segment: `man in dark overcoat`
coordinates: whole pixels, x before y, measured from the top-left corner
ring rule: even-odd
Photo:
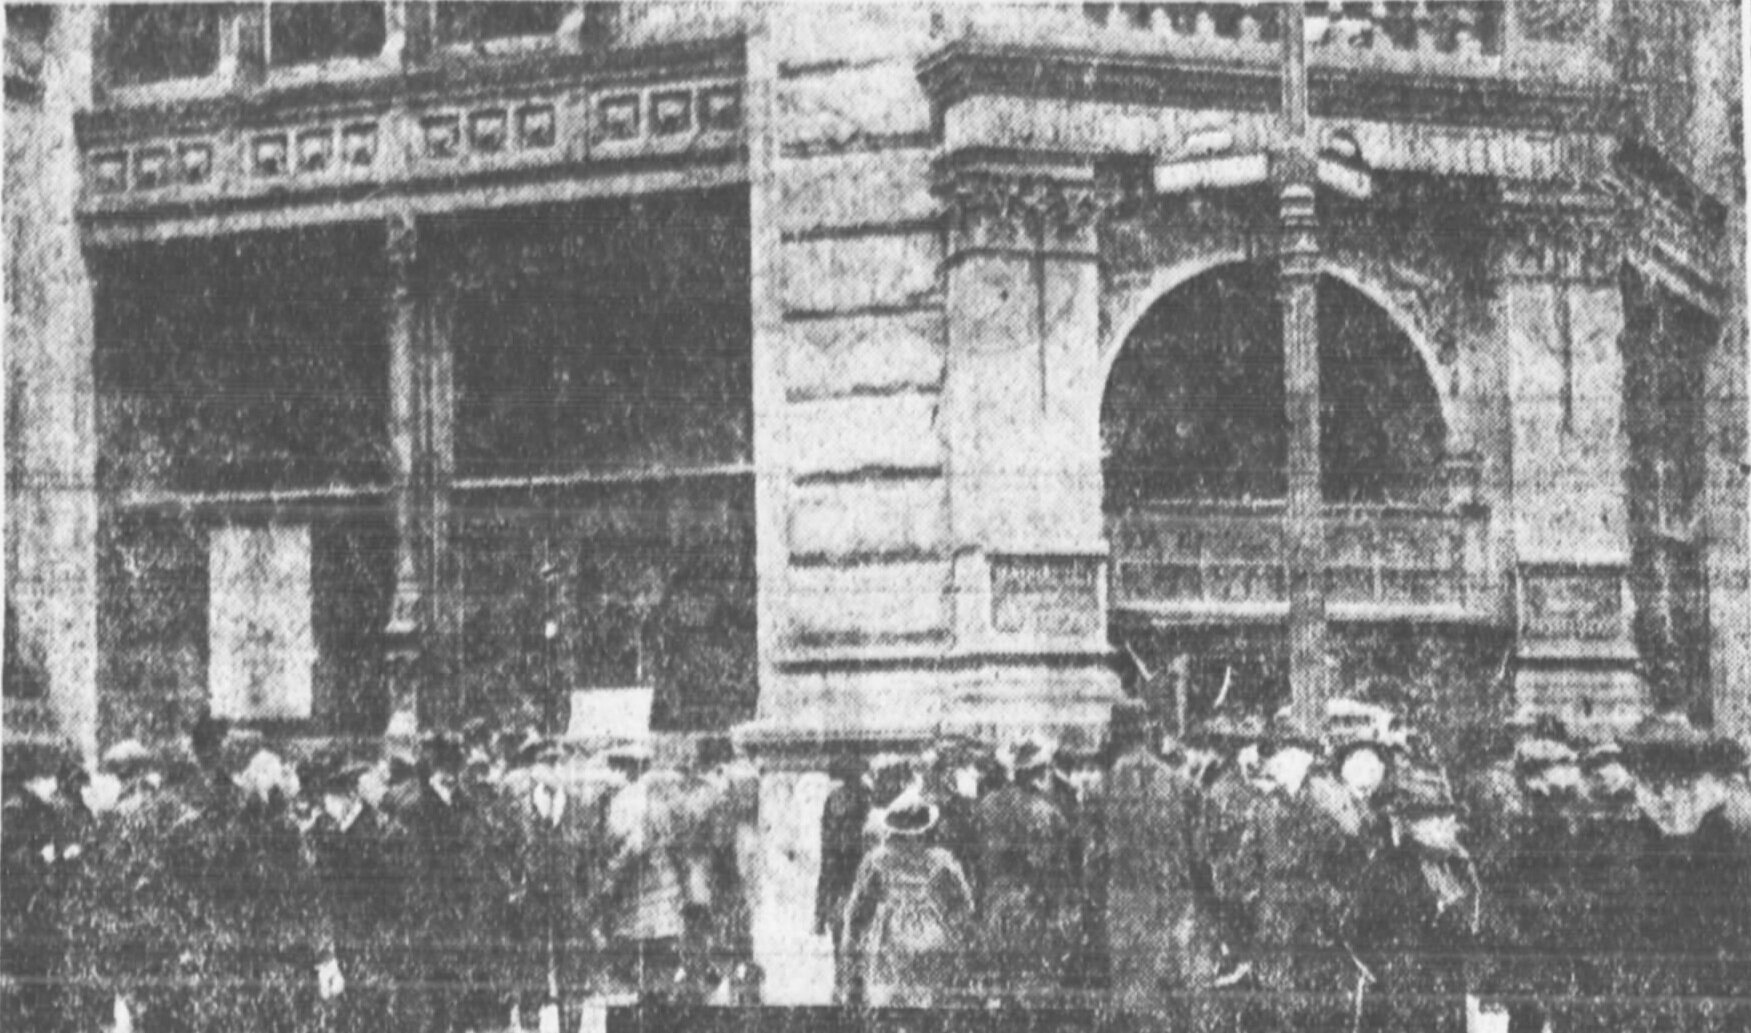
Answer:
[[[1019,745],[1012,756],[1013,783],[978,802],[975,814],[980,860],[976,891],[978,896],[982,966],[990,996],[1008,1002],[1043,1004],[1057,999],[1075,916],[1075,886],[1070,863],[1071,844],[1069,822],[1050,797],[1051,748],[1036,740]]]
[[[339,1033],[378,1033],[388,1028],[394,1011],[394,940],[404,913],[407,891],[403,844],[397,841],[397,830],[360,793],[359,782],[370,766],[334,752],[320,757],[307,772],[305,789],[318,807],[305,833],[306,857],[311,867],[310,889],[316,894],[315,940],[311,953],[316,963],[319,1005],[317,1013],[321,1028]]]
[[[1194,789],[1186,778],[1159,758],[1152,746],[1149,721],[1139,705],[1121,704],[1114,711],[1110,740],[1117,756],[1094,805],[1100,829],[1098,866],[1104,882],[1106,928],[1110,951],[1112,1002],[1124,1012],[1178,1014],[1189,988],[1188,965],[1195,926],[1193,864],[1196,831]]]
[[[489,888],[501,882],[496,869],[504,861],[504,851],[484,849],[485,808],[461,780],[466,758],[457,737],[435,732],[423,741],[417,776],[392,790],[393,812],[407,845],[409,878],[406,951],[399,966],[414,973],[420,989],[411,999],[412,1029],[419,1032],[456,1033],[504,1025],[508,1012],[487,979],[488,961],[479,950]]]

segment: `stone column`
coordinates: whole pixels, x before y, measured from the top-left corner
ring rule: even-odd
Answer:
[[[9,270],[6,358],[8,383],[7,594],[23,659],[44,682],[56,729],[90,760],[98,750],[96,605],[97,457],[92,286],[83,255],[76,210],[82,174],[73,116],[91,103],[93,26],[99,9],[71,5],[54,10],[45,40],[40,99],[15,106],[8,98],[7,150],[10,167],[32,171],[7,183]]]
[[[1496,320],[1507,348],[1512,419],[1514,546],[1517,561],[1519,624],[1516,689],[1519,702],[1554,711],[1581,725],[1631,720],[1645,699],[1632,634],[1633,603],[1626,580],[1631,550],[1625,472],[1628,454],[1623,405],[1623,372],[1619,342],[1625,321],[1618,275],[1623,255],[1610,202],[1590,197],[1509,198],[1493,264],[1498,278]]]
[[[1730,279],[1718,337],[1706,369],[1704,426],[1709,438],[1705,498],[1705,525],[1707,534],[1713,713],[1717,729],[1729,734],[1751,736],[1751,685],[1745,674],[1751,667],[1751,497],[1746,492],[1751,480],[1751,438],[1748,434],[1751,364],[1747,357],[1746,312],[1746,227],[1743,202],[1735,201],[1730,209],[1726,239],[1729,260],[1724,271]]]

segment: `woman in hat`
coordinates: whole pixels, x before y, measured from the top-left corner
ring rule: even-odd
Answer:
[[[945,1004],[964,987],[962,962],[967,952],[973,908],[972,893],[962,870],[949,852],[930,843],[929,837],[939,818],[938,809],[910,793],[894,801],[884,815],[886,838],[862,862],[845,909],[844,939],[848,960],[862,994],[862,1004],[871,1007],[929,1007]]]

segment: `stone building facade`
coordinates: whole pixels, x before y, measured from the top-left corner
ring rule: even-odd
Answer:
[[[1275,14],[1252,4],[1003,5],[382,4],[8,8],[7,727],[10,735],[60,730],[89,750],[126,735],[168,736],[203,704],[288,734],[378,734],[397,711],[434,726],[480,714],[557,723],[569,689],[647,686],[664,729],[732,729],[768,768],[765,943],[803,927],[822,750],[1041,729],[1087,739],[1127,690],[1174,714],[1286,693],[1281,332],[1275,284],[1283,162]],[[1507,3],[1310,4],[1329,610],[1338,688],[1390,696],[1459,728],[1526,703],[1605,725],[1656,707],[1751,731],[1742,153],[1736,4],[1647,0],[1513,0]],[[791,964],[773,992],[802,1000],[819,980]]]

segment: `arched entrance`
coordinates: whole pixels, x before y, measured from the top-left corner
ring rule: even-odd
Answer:
[[[1288,693],[1282,630],[1287,611],[1283,516],[1289,431],[1285,408],[1281,310],[1274,268],[1237,262],[1204,271],[1158,299],[1122,343],[1107,380],[1101,413],[1105,513],[1112,558],[1113,635],[1145,660],[1164,705],[1199,711],[1223,693],[1268,706]],[[1485,518],[1450,505],[1447,471],[1448,430],[1440,395],[1424,356],[1392,315],[1358,289],[1329,273],[1319,282],[1323,492],[1326,502],[1328,611],[1336,621],[1412,631],[1411,622],[1452,619],[1476,605]]]
[[[1275,296],[1275,272],[1265,265],[1239,264],[1210,269],[1158,300],[1125,341],[1108,378],[1101,416],[1106,509],[1110,512],[1143,503],[1169,500],[1262,501],[1284,498],[1288,432],[1284,401],[1281,307]],[[1433,505],[1441,501],[1446,431],[1437,390],[1412,342],[1383,309],[1349,285],[1327,274],[1320,283],[1323,486],[1327,503]]]

